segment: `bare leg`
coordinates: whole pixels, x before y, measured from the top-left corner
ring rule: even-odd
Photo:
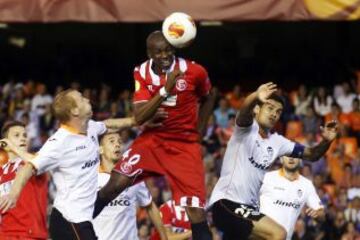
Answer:
[[[201,208],[187,207],[186,206],[186,211],[191,223],[192,230],[193,236],[193,240],[210,240],[212,239],[212,235],[210,231],[209,227],[207,223],[206,214],[205,210]]]
[[[258,221],[253,221],[253,223],[254,227],[250,236],[250,239],[257,239],[276,240],[285,240],[286,238],[286,233],[285,229],[269,217],[265,216]]]

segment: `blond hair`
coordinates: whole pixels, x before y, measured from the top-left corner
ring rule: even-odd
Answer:
[[[52,105],[53,111],[55,116],[60,122],[61,123],[65,123],[69,121],[71,116],[71,110],[77,106],[76,102],[73,97],[69,96],[70,91],[71,92],[75,90],[72,89],[68,89],[58,93],[55,97],[54,101]]]

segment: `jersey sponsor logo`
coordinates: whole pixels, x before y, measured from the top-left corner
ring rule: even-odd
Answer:
[[[56,141],[58,140],[55,138],[51,138],[48,140],[49,142]]]
[[[130,200],[126,199],[116,199],[112,201],[107,205],[112,207],[115,206],[130,206],[131,204]]]
[[[75,149],[76,151],[86,149],[86,146],[84,145],[80,146],[77,146]]]
[[[262,170],[266,170],[271,166],[269,165],[261,164],[256,162],[254,159],[254,157],[249,157],[251,158],[248,158],[251,164],[255,167]]]
[[[187,82],[183,79],[179,79],[178,81],[177,79],[176,85],[176,89],[179,91],[184,91],[187,87]]]
[[[296,209],[300,208],[301,204],[297,201],[292,202],[288,202],[280,200],[277,200],[273,203],[276,205],[287,207],[291,207],[295,209]]]
[[[96,142],[96,138],[93,136],[91,136],[91,140],[94,142]]]
[[[86,162],[85,163],[82,167],[81,169],[89,168],[96,165],[99,161],[99,160],[98,156],[95,160],[90,160]]]

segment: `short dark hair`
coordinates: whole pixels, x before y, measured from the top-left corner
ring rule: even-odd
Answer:
[[[6,122],[5,122],[1,129],[1,138],[3,138],[7,137],[8,132],[10,128],[17,126],[24,127],[25,129],[25,124],[19,121],[8,121]]]
[[[285,105],[285,102],[283,98],[284,97],[282,97],[279,95],[274,93],[272,94],[267,98],[273,100],[279,103],[283,106],[284,109]],[[259,103],[260,106],[263,104],[260,100]]]
[[[102,142],[105,137],[105,136],[109,135],[116,134],[120,136],[120,132],[122,131],[117,131],[115,132],[110,132],[100,135],[98,141],[99,139],[99,145],[102,145]]]

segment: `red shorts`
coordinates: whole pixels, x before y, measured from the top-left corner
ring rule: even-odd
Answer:
[[[182,206],[199,207],[203,208],[205,205],[205,187],[204,170],[200,144],[196,142],[188,142],[169,140],[146,134],[137,138],[118,162],[113,170],[121,174],[131,177],[136,177],[136,182],[141,181],[148,177],[163,175],[167,178],[172,191],[173,200],[175,200],[176,204]]]

